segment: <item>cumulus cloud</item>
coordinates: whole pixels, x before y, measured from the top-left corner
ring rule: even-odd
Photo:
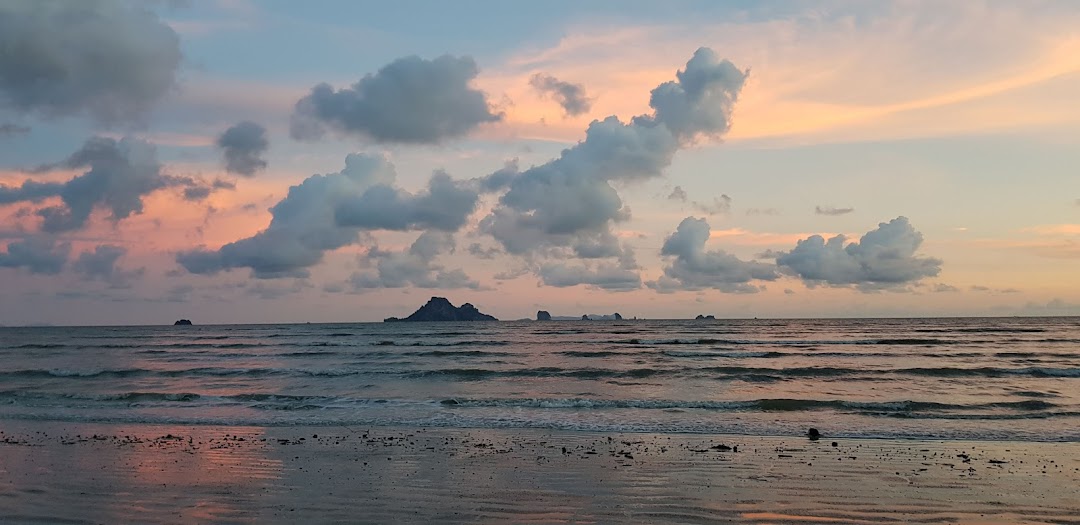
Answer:
[[[477,290],[481,288],[480,283],[471,279],[460,269],[448,270],[433,261],[442,253],[454,253],[455,243],[452,234],[438,231],[426,231],[420,235],[405,252],[386,252],[373,247],[367,254],[367,260],[375,265],[374,271],[354,273],[349,280],[349,285],[357,292],[380,288],[401,288],[411,286],[419,288],[442,289],[452,289],[465,288]]]
[[[468,253],[472,256],[479,259],[493,259],[501,253],[502,253],[498,248],[490,247],[485,247],[479,243],[471,243],[467,249]]]
[[[55,239],[43,236],[33,236],[22,240],[9,242],[5,252],[0,252],[0,268],[24,268],[31,273],[54,275],[60,273],[66,264],[71,248],[70,243],[57,243]]]
[[[369,230],[393,230],[397,231],[427,229],[454,231],[459,229],[476,207],[479,196],[478,190],[471,185],[454,180],[444,172],[438,171],[431,178],[426,189],[414,195],[406,191],[386,185],[375,186],[360,194],[346,197],[338,205],[335,212],[335,219],[339,225]]]
[[[27,134],[31,132],[31,127],[8,123],[2,123],[0,126],[0,139],[14,136]]]
[[[701,48],[677,75],[678,81],[664,83],[653,90],[650,102],[654,113],[633,117],[628,124],[613,116],[591,122],[583,141],[563,151],[559,158],[508,177],[503,173],[508,189],[500,198],[498,205],[481,223],[481,230],[493,236],[509,253],[521,255],[575,244],[579,237],[609,234],[612,224],[629,218],[630,214],[611,183],[640,181],[661,176],[678,149],[701,137],[719,137],[730,129],[731,110],[747,74],[706,48]]]
[[[580,84],[575,84],[559,80],[555,77],[544,73],[537,73],[530,78],[530,85],[541,94],[552,97],[563,109],[568,116],[577,116],[588,112],[591,108],[592,100],[586,95],[584,86]]]
[[[847,243],[847,238],[841,234],[826,240],[818,234],[799,241],[793,251],[777,253],[776,262],[781,268],[799,277],[809,286],[823,285],[834,286],[857,286],[866,290],[889,288],[899,288],[939,274],[943,262],[939,259],[915,255],[923,240],[922,234],[915,230],[906,217],[899,217],[887,223],[880,223],[878,228],[863,235],[858,242]]]
[[[310,93],[296,103],[291,128],[293,139],[312,140],[323,136],[327,128],[344,135],[353,135],[383,143],[435,143],[464,135],[481,124],[500,120],[501,116],[492,112],[485,93],[470,86],[479,71],[472,58],[444,55],[431,61],[414,56],[397,59],[348,88],[337,90],[325,83],[315,86]]]
[[[92,251],[81,252],[74,262],[71,268],[87,280],[99,280],[107,283],[114,288],[125,288],[130,287],[132,281],[141,277],[145,270],[141,268],[133,270],[125,270],[117,264],[120,258],[127,254],[127,249],[121,246],[109,245],[99,245]]]
[[[661,250],[661,255],[672,258],[670,265],[664,268],[663,276],[646,284],[651,288],[663,293],[673,292],[679,290],[695,290],[714,289],[728,293],[752,293],[761,290],[753,281],[773,281],[780,277],[775,266],[754,261],[743,261],[732,255],[721,250],[705,252],[705,245],[710,236],[711,228],[705,219],[687,217],[679,225],[674,233],[666,238]]]
[[[855,211],[855,209],[851,207],[843,208],[838,208],[827,206],[824,207],[820,206],[815,206],[815,214],[820,215],[832,216],[836,216],[843,215],[851,213]]]
[[[37,214],[43,218],[42,230],[54,233],[80,229],[85,226],[95,208],[102,208],[110,210],[110,220],[116,222],[143,212],[143,197],[155,191],[170,187],[197,187],[200,183],[190,178],[165,175],[157,159],[156,148],[148,142],[130,138],[118,140],[102,137],[92,137],[79,150],[60,163],[42,166],[39,171],[58,169],[75,169],[89,167],[88,171],[64,183],[39,183],[27,180],[19,187],[0,186],[0,205],[23,201],[35,202],[58,195],[63,203],[38,210]]]
[[[259,124],[249,121],[243,121],[228,128],[216,139],[216,144],[223,152],[226,170],[229,172],[251,177],[257,172],[267,167],[267,162],[262,157],[269,147],[269,142],[266,136],[266,129]]]
[[[393,166],[383,158],[358,154],[349,154],[343,170],[337,173],[312,176],[290,189],[286,197],[270,209],[272,220],[266,229],[253,236],[224,245],[218,250],[198,249],[179,253],[176,260],[190,273],[209,274],[236,268],[250,268],[258,278],[307,277],[307,269],[321,261],[325,252],[356,243],[370,230],[391,230],[400,231],[429,229],[454,232],[474,210],[478,199],[478,190],[471,183],[454,181],[445,173],[437,172],[431,178],[426,189],[413,194],[394,186],[396,174]]]
[[[86,114],[106,124],[139,121],[152,105],[172,88],[182,58],[177,34],[142,3],[114,0],[68,1],[64,0],[18,0],[0,3],[0,49],[6,50],[0,53],[0,105],[18,113],[34,113],[46,117],[59,117]]]

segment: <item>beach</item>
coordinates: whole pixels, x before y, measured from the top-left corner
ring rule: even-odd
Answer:
[[[193,522],[240,523],[466,523],[489,522],[538,523],[1080,523],[1080,444],[1062,443],[821,438],[660,433],[608,433],[530,429],[302,427],[277,428],[88,424],[5,421],[0,431],[0,523],[170,523]]]

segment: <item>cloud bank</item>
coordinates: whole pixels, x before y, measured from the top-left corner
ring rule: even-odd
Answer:
[[[732,108],[748,74],[707,48],[700,48],[676,76],[678,80],[662,84],[653,90],[650,98],[651,114],[637,116],[625,123],[615,116],[593,121],[588,127],[584,140],[562,152],[559,158],[520,172],[507,173],[506,168],[488,178],[491,187],[506,186],[506,190],[491,213],[480,222],[481,231],[493,236],[508,253],[529,257],[582,255],[583,251],[608,257],[622,257],[625,250],[618,247],[611,230],[613,224],[630,218],[630,210],[625,207],[613,184],[637,182],[661,176],[679,149],[702,138],[718,138],[730,129]],[[545,273],[551,282],[571,282],[566,276],[582,274],[550,270]],[[497,183],[490,183],[497,176]]]
[[[326,252],[359,242],[363,233],[374,230],[410,231],[419,230],[455,231],[463,225],[476,206],[480,194],[470,183],[453,181],[446,173],[437,172],[430,179],[427,188],[414,194],[395,187],[396,172],[392,164],[381,157],[356,154],[346,156],[345,168],[337,173],[312,176],[290,189],[286,197],[270,209],[273,218],[267,228],[254,236],[229,243],[216,250],[199,249],[182,252],[177,256],[178,263],[191,273],[211,274],[236,268],[249,268],[257,278],[306,277],[308,268],[319,263]]]
[[[60,273],[66,265],[71,248],[70,243],[57,243],[54,238],[42,236],[34,236],[18,241],[13,241],[8,244],[5,252],[0,252],[0,268],[24,268],[31,273],[53,275]]]

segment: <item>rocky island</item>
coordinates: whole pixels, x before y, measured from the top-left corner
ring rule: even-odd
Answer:
[[[187,319],[181,319],[174,322],[174,326],[185,326],[194,324],[189,320]]]
[[[439,297],[432,297],[425,305],[406,318],[391,317],[384,319],[384,322],[443,322],[466,321],[498,321],[495,317],[482,313],[470,303],[464,303],[461,307],[456,307],[445,298]]]
[[[551,321],[552,317],[549,312],[544,310],[537,311],[536,320],[539,321]]]

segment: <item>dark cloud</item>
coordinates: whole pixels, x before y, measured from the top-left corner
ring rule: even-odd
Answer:
[[[530,78],[530,85],[536,90],[542,94],[550,96],[561,106],[567,115],[576,116],[588,112],[591,108],[592,100],[586,95],[584,86],[580,84],[575,84],[559,80],[553,76],[543,73],[537,73]]]
[[[212,188],[205,186],[193,186],[184,189],[183,194],[184,199],[190,201],[200,201],[205,199],[212,193]]]
[[[498,248],[490,247],[485,248],[484,246],[479,243],[473,243],[468,246],[468,253],[472,256],[479,259],[493,259],[501,253],[502,253]]]
[[[913,228],[906,217],[899,217],[887,223],[880,223],[878,228],[863,235],[858,242],[846,244],[847,238],[841,234],[826,240],[818,234],[800,241],[793,250],[777,254],[776,262],[781,267],[799,277],[808,285],[849,286],[854,285],[866,290],[889,288],[899,288],[939,274],[942,263],[940,259],[916,256],[916,252],[923,241],[923,236]]]
[[[23,182],[21,186],[10,186],[0,185],[0,205],[10,204],[20,202],[39,202],[50,197],[58,196],[63,188],[63,184],[55,183],[40,183],[32,180],[28,180]]]
[[[712,203],[693,202],[694,209],[701,213],[708,215],[725,215],[731,212],[732,200],[727,194],[723,194],[719,197],[714,197]]]
[[[688,198],[688,193],[680,186],[675,186],[672,191],[667,198],[670,200],[676,200],[682,202],[687,202]]]
[[[855,211],[855,209],[850,207],[844,208],[836,208],[828,206],[823,207],[821,206],[815,206],[815,214],[820,215],[832,216],[836,216],[843,215],[851,213]]]
[[[22,240],[9,242],[5,252],[0,252],[0,268],[26,268],[30,273],[55,275],[61,272],[67,261],[71,248],[69,243],[57,243],[54,239],[42,236],[28,237]]]
[[[393,166],[381,157],[350,154],[346,159],[346,167],[339,173],[312,176],[290,189],[288,195],[270,210],[273,217],[268,228],[251,237],[232,242],[216,250],[199,249],[180,253],[176,260],[191,273],[210,274],[235,268],[250,268],[255,276],[261,278],[302,277],[307,275],[307,269],[321,261],[325,252],[356,243],[368,230],[392,230],[401,231],[427,229],[453,231],[459,228],[473,211],[478,200],[478,190],[468,183],[453,181],[447,174],[439,172],[433,175],[426,190],[413,194],[393,186],[396,176]]]
[[[509,253],[521,255],[576,244],[579,237],[609,234],[613,224],[628,219],[630,215],[612,184],[645,180],[661,176],[679,149],[702,136],[717,137],[729,130],[731,109],[746,76],[729,62],[719,60],[711,50],[704,48],[697,51],[684,70],[677,73],[678,81],[662,84],[654,90],[651,103],[654,113],[635,117],[626,124],[614,116],[591,122],[583,141],[563,151],[560,157],[542,165],[532,167],[509,178],[508,190],[499,200],[499,205],[481,223],[481,231],[492,235]]]
[[[87,114],[106,124],[139,121],[155,102],[174,86],[176,72],[182,58],[177,34],[142,3],[114,0],[17,0],[0,3],[0,76],[0,105],[20,113],[35,113],[48,118]]]
[[[31,132],[31,127],[8,123],[0,124],[0,139],[14,136],[27,134]]]
[[[170,187],[196,187],[198,182],[189,178],[168,176],[162,173],[162,166],[157,160],[156,149],[152,144],[137,139],[125,138],[119,141],[111,138],[95,137],[90,139],[78,150],[61,163],[43,166],[38,170],[90,168],[85,173],[62,184],[24,182],[19,189],[0,187],[0,203],[22,201],[36,201],[52,196],[60,196],[62,204],[41,209],[37,212],[43,219],[43,230],[49,232],[62,232],[80,229],[85,226],[94,208],[108,209],[113,223],[143,212],[143,197],[155,191]]]
[[[411,286],[419,288],[440,289],[453,289],[466,288],[475,290],[482,288],[478,282],[471,279],[460,269],[448,270],[433,261],[440,255],[454,252],[455,244],[452,234],[438,231],[428,231],[421,234],[407,250],[402,252],[388,252],[373,248],[368,253],[367,258],[375,267],[374,271],[353,273],[348,282],[353,291],[361,292],[367,290],[381,288],[401,288]]]
[[[647,283],[649,287],[661,292],[671,292],[679,290],[694,290],[715,289],[729,293],[752,293],[761,290],[757,285],[752,284],[754,280],[773,281],[780,277],[775,266],[754,261],[743,261],[721,250],[705,252],[705,245],[710,236],[711,228],[705,220],[687,216],[679,225],[676,231],[665,240],[660,255],[673,258],[671,264],[664,268],[664,275],[657,280]]]
[[[217,139],[216,144],[223,152],[226,170],[230,172],[245,176],[253,176],[256,172],[267,168],[267,162],[261,157],[269,149],[269,142],[266,136],[266,129],[259,124],[249,121],[243,121],[225,130]]]
[[[134,270],[126,270],[118,266],[119,259],[127,254],[127,249],[121,246],[109,245],[99,245],[92,251],[81,252],[72,265],[73,270],[88,280],[99,280],[107,283],[114,288],[125,288],[130,287],[132,281],[141,277],[145,270],[141,268]]]
[[[328,84],[319,84],[296,104],[290,133],[294,138],[307,140],[320,138],[328,128],[342,134],[360,136],[377,142],[396,143],[435,143],[464,135],[481,124],[500,120],[502,116],[492,113],[485,93],[470,86],[479,71],[472,58],[444,55],[431,61],[414,56],[397,59],[373,74],[368,74],[350,88],[335,90]]]

